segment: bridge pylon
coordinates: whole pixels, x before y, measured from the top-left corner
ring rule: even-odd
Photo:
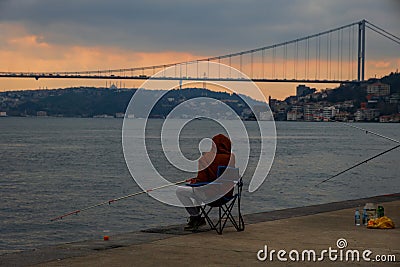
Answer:
[[[358,23],[359,26],[358,31],[358,63],[357,80],[360,81],[364,81],[365,65],[365,28],[366,20],[363,20]]]

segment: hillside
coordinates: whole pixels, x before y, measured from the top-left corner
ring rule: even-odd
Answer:
[[[48,90],[17,91],[0,93],[0,111],[6,112],[8,116],[34,116],[39,115],[71,117],[114,116],[125,113],[126,108],[136,89],[110,89],[86,87],[80,87],[78,88],[72,88]],[[178,104],[188,99],[205,96],[225,102],[238,114],[241,115],[247,107],[246,103],[237,95],[224,92],[218,92],[197,88],[187,88],[189,89],[174,90],[168,91],[158,102],[155,106],[150,116],[156,118],[164,117]],[[148,103],[152,103],[159,95],[166,91],[156,90],[144,90]],[[254,105],[261,103],[246,96],[241,96]]]

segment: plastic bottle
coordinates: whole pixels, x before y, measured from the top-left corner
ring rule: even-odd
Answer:
[[[384,210],[383,206],[378,206],[377,211],[377,217],[379,218],[384,216]]]
[[[368,223],[368,215],[366,210],[364,207],[362,217],[362,221],[363,225],[367,225]]]
[[[361,221],[359,209],[356,209],[355,214],[355,224],[356,226],[360,226],[361,223],[359,222]]]

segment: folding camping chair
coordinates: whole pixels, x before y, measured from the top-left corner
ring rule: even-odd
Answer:
[[[241,212],[240,206],[241,202],[241,194],[243,185],[242,178],[239,173],[239,169],[231,167],[223,166],[219,166],[217,176],[222,179],[222,183],[228,183],[231,189],[231,190],[222,197],[208,204],[204,204],[200,207],[202,215],[204,216],[211,228],[215,230],[218,234],[222,234],[222,232],[228,220],[228,218],[237,231],[243,231],[245,227],[243,218]],[[218,209],[218,217],[213,219],[212,215],[212,211]],[[237,214],[233,214],[235,203],[237,207]],[[215,186],[220,186],[220,183],[216,183],[210,182]],[[235,219],[235,215],[237,216]]]

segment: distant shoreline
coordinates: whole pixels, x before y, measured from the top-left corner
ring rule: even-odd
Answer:
[[[39,118],[43,119],[50,118],[54,119],[55,118],[79,119],[119,119],[117,120],[126,119],[123,117],[114,117],[110,115],[111,116],[103,117],[82,117],[60,116],[10,116],[6,115],[8,116],[0,116],[0,120],[2,118]],[[283,122],[294,123],[298,122],[303,123],[335,123],[335,121],[307,121],[299,120],[295,121],[291,120],[274,120],[275,124],[277,122]],[[386,122],[374,121],[342,121],[346,123],[350,123],[375,124],[373,123],[382,124],[396,124],[400,123],[400,121],[398,122],[394,122],[390,121]],[[141,119],[158,120],[165,120],[165,118],[126,118],[129,119],[136,119],[143,120]],[[256,121],[256,120],[248,119],[242,119],[242,121]],[[271,120],[258,120],[259,121],[273,121]],[[191,119],[196,121],[196,118]],[[176,119],[180,119],[178,118],[173,118]]]

